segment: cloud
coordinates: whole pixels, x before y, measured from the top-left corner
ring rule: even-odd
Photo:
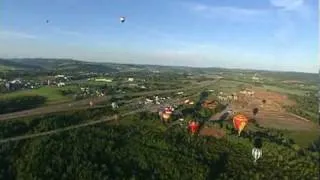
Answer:
[[[304,4],[305,3],[304,0],[270,0],[271,5],[276,6],[274,7],[281,8],[283,10],[287,11],[296,10],[302,7]]]
[[[227,19],[231,20],[242,21],[247,21],[252,19],[253,18],[255,19],[260,18],[266,15],[270,12],[264,9],[254,9],[237,7],[229,6],[212,6],[204,4],[198,3],[183,3],[183,6],[190,10],[190,11],[194,13],[198,13],[203,16],[209,18]]]
[[[4,39],[2,38],[14,39],[12,38],[17,39],[34,39],[38,38],[37,36],[23,32],[12,31],[2,30],[0,32],[0,38]]]
[[[274,38],[282,47],[286,48],[290,48],[294,44],[296,39],[299,34],[297,34],[298,30],[302,27],[306,25],[311,25],[316,23],[317,19],[317,14],[311,4],[309,4],[304,0],[270,0],[270,4],[276,8],[277,16],[276,21],[278,25],[274,31]]]
[[[66,35],[77,36],[84,36],[84,34],[76,31],[72,31],[66,30],[63,29],[58,27],[54,27],[53,30],[55,33]]]

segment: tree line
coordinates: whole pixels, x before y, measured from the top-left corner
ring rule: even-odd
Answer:
[[[35,95],[22,95],[24,96],[6,97],[0,98],[0,114],[9,113],[24,110],[30,109],[41,106],[42,105],[47,101],[47,98],[43,96]]]

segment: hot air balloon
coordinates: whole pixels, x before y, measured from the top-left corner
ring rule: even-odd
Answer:
[[[195,121],[190,121],[189,124],[188,129],[189,127],[189,130],[193,136],[198,130],[199,128],[199,123]]]
[[[259,111],[259,109],[258,108],[254,108],[253,111],[253,115],[256,116]]]
[[[160,109],[159,114],[161,121],[168,122],[174,110],[171,106],[167,107],[163,108],[165,109]]]
[[[256,163],[256,162],[262,155],[262,150],[258,148],[253,148],[252,151],[252,155],[254,158],[254,163]]]
[[[262,147],[262,139],[259,137],[258,137],[254,139],[254,144],[253,144],[255,148],[261,149]]]
[[[238,136],[240,136],[240,134],[244,128],[247,124],[248,122],[248,118],[245,116],[241,114],[239,114],[233,117],[233,122],[234,128],[238,130]]]
[[[123,23],[125,22],[126,18],[124,17],[120,17],[120,22]]]

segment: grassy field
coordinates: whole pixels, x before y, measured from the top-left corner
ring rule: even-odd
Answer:
[[[265,89],[281,93],[289,94],[302,95],[306,94],[306,91],[301,90],[297,89],[290,89],[278,87],[276,86],[264,85],[264,87]]]
[[[243,85],[250,85],[247,83],[241,82],[229,80],[220,80],[216,85],[212,86],[212,89],[217,89],[218,91],[222,91],[227,93],[231,93],[236,92],[240,90],[240,86]]]
[[[62,95],[59,91],[60,89],[64,89],[63,88],[53,87],[41,87],[43,88],[28,90],[24,90],[2,95],[0,97],[11,97],[27,95],[36,95],[43,96],[48,98],[48,100],[47,104],[52,104],[60,102],[65,102],[69,100],[71,100],[67,97]],[[68,88],[70,87],[66,87],[64,88]]]
[[[316,130],[312,130],[314,131],[282,131],[284,134],[285,135],[293,139],[295,142],[297,144],[304,148],[308,147],[308,145],[318,138],[320,132]]]
[[[14,68],[11,68],[6,66],[0,65],[0,72],[5,72],[9,70],[14,70]]]
[[[116,83],[114,82],[106,82],[92,81],[84,81],[86,82],[82,82],[81,85],[84,86],[96,86],[109,85],[113,85]]]

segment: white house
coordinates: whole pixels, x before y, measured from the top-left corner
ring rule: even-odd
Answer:
[[[65,75],[56,75],[55,78],[65,78]]]
[[[59,87],[65,86],[65,83],[64,82],[60,82],[57,84],[58,86]]]
[[[101,78],[99,79],[95,79],[96,82],[112,82],[112,79],[109,79]]]
[[[134,80],[134,78],[128,78],[129,83],[130,82],[133,82]]]

